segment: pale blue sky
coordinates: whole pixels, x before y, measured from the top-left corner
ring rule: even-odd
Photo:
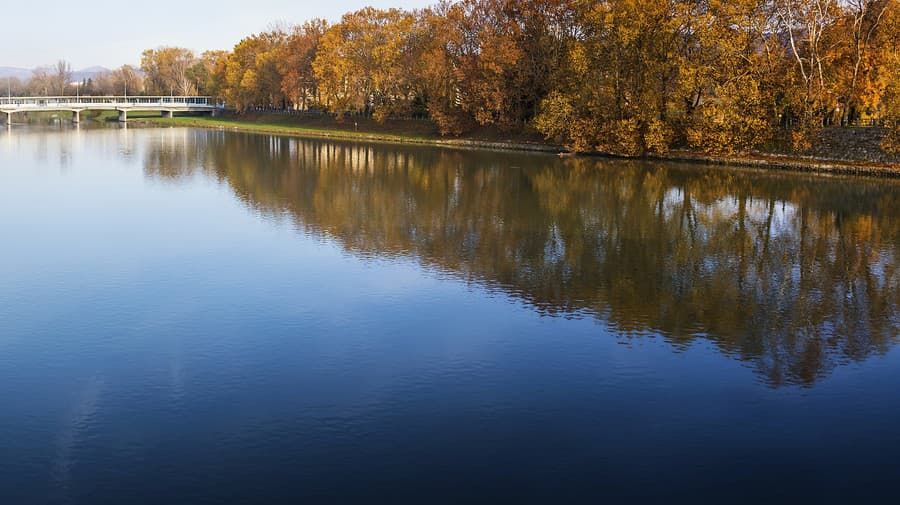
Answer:
[[[316,17],[338,20],[343,13],[367,6],[416,8],[434,4],[437,0],[322,0],[318,1],[278,0],[157,0],[150,2],[95,0],[64,1],[50,0],[31,2],[17,1],[3,1],[0,17],[3,21],[3,29],[0,33],[0,65],[27,68],[51,64],[60,59],[70,61],[75,69],[98,65],[114,68],[125,63],[138,64],[142,50],[163,45],[184,46],[199,52],[208,49],[229,49],[244,36],[266,29],[276,22],[298,23]]]

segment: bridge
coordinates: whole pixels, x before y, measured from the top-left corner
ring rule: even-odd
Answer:
[[[89,110],[100,111],[117,111],[121,122],[126,122],[128,112],[137,111],[158,111],[165,117],[172,117],[175,112],[194,112],[214,114],[221,109],[208,97],[166,96],[65,96],[63,97],[10,97],[0,98],[0,112],[5,113],[7,124],[12,124],[13,114],[33,112],[72,112],[72,122],[79,123],[81,112]]]

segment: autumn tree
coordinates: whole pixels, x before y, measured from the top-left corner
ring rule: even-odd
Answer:
[[[836,65],[836,53],[830,49],[840,35],[835,32],[836,21],[840,18],[841,10],[837,0],[777,0],[776,11],[779,21],[779,35],[783,37],[788,48],[788,56],[792,63],[784,79],[786,94],[787,113],[796,124],[792,134],[793,148],[803,151],[810,148],[814,133],[825,124],[827,117],[836,111],[836,77],[839,70]]]
[[[72,72],[71,65],[64,60],[59,60],[54,67],[51,77],[51,85],[53,93],[59,96],[64,96],[72,81]]]
[[[895,1],[890,4],[883,18],[884,25],[881,32],[882,37],[879,41],[880,63],[878,67],[876,80],[878,88],[882,90],[879,105],[888,130],[885,136],[882,146],[886,152],[900,155],[900,4]]]
[[[216,99],[220,99],[224,97],[226,82],[226,72],[228,59],[230,56],[230,52],[222,50],[206,51],[201,55],[200,60],[197,65],[202,66],[202,71],[196,71],[194,75],[198,78],[205,76],[205,81],[199,86],[201,94],[211,96]]]
[[[123,65],[123,66],[111,72],[111,82],[112,88],[108,94],[114,95],[122,93],[138,94],[144,92],[144,80],[138,69],[130,65]]]
[[[577,13],[578,37],[571,47],[556,86],[543,103],[541,115],[536,119],[536,126],[550,138],[557,140],[580,152],[597,150],[620,155],[631,156],[668,151],[673,136],[671,110],[678,86],[679,63],[677,57],[689,32],[689,10],[674,9],[670,0],[609,0],[597,2],[581,2]]]
[[[28,94],[36,96],[46,96],[51,94],[54,87],[53,78],[50,69],[47,67],[38,67],[32,71],[32,75],[28,82],[27,86]]]
[[[147,89],[149,93],[161,95],[180,95],[185,96],[197,94],[197,84],[192,73],[192,69],[197,63],[197,59],[192,51],[178,47],[162,47],[144,51],[141,60],[141,70],[145,73]]]
[[[311,105],[320,103],[318,84],[313,66],[316,58],[321,40],[329,26],[327,21],[319,19],[307,22],[292,29],[283,47],[282,55],[278,63],[280,72],[283,77],[281,84],[282,91],[287,100],[296,107],[302,110],[307,110]]]
[[[703,8],[685,12],[690,23],[685,44],[679,53],[679,76],[683,121],[675,126],[677,136],[683,127],[683,143],[692,148],[713,153],[727,154],[748,151],[774,137],[781,110],[778,100],[779,79],[785,52],[777,37],[771,37],[777,26],[770,3],[766,0],[734,0],[710,2]]]
[[[882,51],[884,37],[882,33],[883,22],[888,14],[891,7],[896,8],[896,0],[846,0],[843,4],[843,13],[837,23],[835,46],[831,51],[835,52],[842,70],[837,77],[838,101],[841,107],[838,117],[841,123],[845,124],[859,117],[863,109],[871,109],[879,100],[880,91],[876,83],[879,67],[884,63],[883,58],[888,55]]]
[[[4,88],[5,93],[11,96],[22,96],[26,91],[26,87],[22,80],[18,78],[14,77],[7,77],[2,84]]]
[[[453,26],[447,15],[451,4],[445,2],[420,12],[420,21],[422,29],[421,46],[417,67],[424,90],[423,94],[424,104],[430,117],[437,125],[443,135],[460,135],[477,125],[471,115],[462,108],[458,78],[458,72],[454,64],[454,57],[450,49]]]
[[[287,34],[279,29],[248,36],[237,44],[225,62],[223,94],[227,101],[239,110],[245,110],[252,106],[263,107],[284,106],[284,95],[282,91],[282,75],[279,68],[279,59],[282,48],[286,43]]]
[[[410,66],[415,58],[409,57],[414,48],[413,43],[416,25],[416,15],[398,9],[382,10],[369,7],[343,16],[340,23],[329,28],[322,37],[313,67],[323,99],[332,111],[339,113],[354,111],[375,114],[381,119],[408,111],[411,103],[416,99],[416,88],[413,77],[414,68]]]
[[[441,14],[444,20],[441,26],[445,40],[440,46],[444,51],[443,59],[453,72],[453,80],[456,96],[453,104],[443,103],[449,110],[441,111],[443,115],[449,115],[453,109],[462,110],[481,125],[496,125],[507,129],[523,127],[534,116],[537,106],[552,88],[555,75],[567,52],[567,47],[575,32],[575,3],[567,0],[538,0],[531,2],[517,2],[509,0],[465,0],[445,7]]]
[[[129,95],[137,95],[143,93],[144,89],[143,79],[140,70],[130,65],[123,65],[123,66],[111,71],[98,74],[95,78],[90,80],[90,86],[85,89],[85,93],[95,93],[108,96],[128,94]]]

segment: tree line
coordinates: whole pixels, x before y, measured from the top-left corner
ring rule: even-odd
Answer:
[[[900,150],[900,0],[459,0],[417,10],[367,8],[345,14],[337,24],[318,19],[247,36],[230,51],[212,51],[197,55],[187,49],[167,47],[144,51],[141,64],[144,91],[153,94],[212,94],[240,111],[255,109],[311,110],[334,115],[363,114],[376,119],[426,117],[435,122],[443,135],[461,135],[483,125],[508,130],[534,129],[576,151],[601,151],[628,156],[666,152],[675,146],[720,153],[750,150],[780,138],[799,151],[807,150],[822,127],[863,122],[888,126],[885,149]]]
[[[140,69],[130,65],[126,65],[111,71],[94,73],[91,77],[76,80],[70,63],[64,60],[59,60],[55,65],[39,67],[32,71],[32,76],[24,82],[18,78],[10,77],[4,80],[5,88],[3,95],[20,96],[66,96],[79,94],[86,96],[132,94],[136,95],[145,93],[145,88],[143,84],[143,74]]]

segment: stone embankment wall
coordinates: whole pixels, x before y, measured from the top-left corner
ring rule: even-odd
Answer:
[[[822,130],[814,141],[814,147],[811,152],[800,154],[786,147],[787,142],[784,138],[781,143],[746,155],[726,156],[707,155],[683,150],[674,150],[661,159],[699,162],[828,174],[844,174],[886,177],[900,177],[900,154],[889,155],[880,148],[886,132],[884,128],[866,127],[835,127]]]
[[[852,127],[848,128],[834,127],[827,128],[820,132],[809,155],[819,159],[850,161],[860,161],[880,163],[900,163],[900,155],[889,155],[881,150],[881,143],[886,131],[882,128],[868,127]]]

